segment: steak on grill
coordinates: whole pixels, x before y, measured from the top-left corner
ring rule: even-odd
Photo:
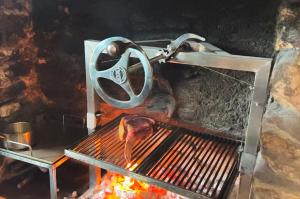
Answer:
[[[139,143],[142,140],[152,135],[153,135],[153,126],[156,122],[154,120],[149,118],[135,115],[127,115],[129,116],[125,116],[120,120],[118,134],[119,132],[119,137],[121,141],[125,141],[124,152],[124,156],[128,164],[131,160],[131,155],[133,147]]]

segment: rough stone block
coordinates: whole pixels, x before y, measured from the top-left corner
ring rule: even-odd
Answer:
[[[300,192],[298,191],[291,191],[287,186],[281,187],[272,185],[274,184],[265,183],[261,182],[262,181],[256,179],[254,182],[253,189],[255,193],[252,198],[255,199],[264,199],[268,198],[273,199],[300,199]]]
[[[275,173],[280,175],[300,185],[300,145],[292,142],[288,139],[282,136],[275,132],[269,131],[271,132],[264,132],[261,137],[262,151],[262,155],[270,167]]]
[[[300,74],[299,49],[284,49],[286,50],[281,50],[277,57],[272,74],[271,83],[271,95],[274,99],[274,101],[268,105],[266,113],[264,115],[261,136],[261,153],[258,157],[256,165],[253,186],[253,198],[257,199],[268,198],[273,198],[278,199],[285,198],[300,199],[300,136],[299,132],[300,126]]]
[[[270,198],[279,198],[299,198],[300,194],[299,185],[273,172],[273,171],[268,165],[266,161],[262,158],[261,154],[260,152],[257,159],[257,163],[255,168],[253,185],[252,196],[253,199],[262,199],[267,197]]]
[[[2,101],[6,99],[7,98],[13,98],[18,96],[25,88],[26,87],[24,82],[20,80],[19,80],[15,82],[14,82],[10,85],[7,87],[2,88],[0,87],[1,91],[0,89],[0,101]]]
[[[290,108],[286,108],[281,106],[277,103],[273,103],[271,104],[270,104],[267,112],[265,113],[263,122],[263,126],[262,135],[266,132],[275,132],[280,136],[291,141],[292,142],[298,144],[300,144],[300,136],[299,132],[300,126],[300,114],[299,112],[295,112],[294,110]]]
[[[272,85],[271,93],[275,100],[279,102],[281,105],[292,108],[296,111],[300,112],[300,69],[299,50],[293,49],[289,49],[291,50],[286,50],[281,52],[278,56],[273,73],[271,85]]]
[[[18,103],[13,103],[15,102],[8,104],[7,104],[0,107],[0,118],[5,118],[10,116],[14,113],[20,109],[21,105]]]

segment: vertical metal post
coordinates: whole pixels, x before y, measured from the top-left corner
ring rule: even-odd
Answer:
[[[49,170],[49,174],[50,190],[50,198],[53,199],[57,199],[57,185],[56,172],[56,168],[52,166],[47,170]]]
[[[90,41],[85,41],[85,56],[86,76],[87,97],[87,123],[88,133],[91,134],[95,129],[97,124],[96,121],[96,116],[95,116],[97,109],[98,104],[97,101],[95,94],[94,88],[92,86],[91,80],[89,74],[89,64],[94,47],[93,49],[88,43]],[[99,184],[100,184],[101,176],[101,169],[97,167],[93,166],[89,166],[89,182],[90,188],[92,188]]]
[[[250,107],[250,111],[249,115],[248,124],[245,137],[245,143],[244,150],[241,157],[240,170],[240,179],[238,199],[246,199],[250,198],[253,173],[256,161],[257,152],[259,145],[260,134],[263,114],[266,102],[267,92],[271,63],[266,63],[266,65],[261,66],[256,72],[254,84],[254,88],[252,101]]]
[[[93,166],[89,166],[89,186],[90,188],[94,188],[96,186],[100,184],[101,180],[101,168],[100,168]]]

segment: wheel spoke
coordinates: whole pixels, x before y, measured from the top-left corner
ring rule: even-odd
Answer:
[[[100,71],[96,71],[95,76],[97,78],[102,78],[111,79],[109,80],[113,79],[111,77],[111,72],[112,70],[111,69],[107,69],[107,70]]]
[[[135,97],[136,97],[136,96],[131,86],[129,81],[128,80],[124,83],[119,85],[126,91],[126,92],[129,96],[131,100],[132,99]]]
[[[128,67],[130,55],[131,54],[130,49],[127,49],[122,55],[118,62],[113,66],[113,68],[116,67],[121,67],[125,69],[129,68]]]
[[[128,66],[129,62],[130,54],[131,54],[130,49],[127,49],[122,55],[118,62],[113,66],[110,68],[106,70],[100,71],[96,71],[95,73],[95,77],[98,78],[105,78],[111,80],[115,82],[114,78],[112,76],[112,71],[113,71],[118,68],[124,68],[126,70]],[[119,83],[117,82],[116,82],[117,84]]]

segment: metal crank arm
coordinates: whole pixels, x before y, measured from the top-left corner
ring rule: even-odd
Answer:
[[[162,51],[161,54],[158,55],[150,59],[149,60],[149,61],[151,64],[158,61],[163,60],[164,62],[177,52],[178,49],[187,41],[193,40],[200,41],[205,41],[205,38],[202,37],[191,33],[187,33],[182,35],[175,40],[171,41],[171,42],[167,47],[167,48]],[[128,70],[129,72],[133,72],[139,69],[142,65],[141,63],[139,63],[129,66]]]
[[[150,64],[157,62],[161,60],[165,60],[166,59],[166,55],[163,53],[160,54],[150,59],[149,60]],[[141,63],[137,63],[128,67],[128,72],[134,72],[138,70],[138,69],[142,67],[142,64]]]

